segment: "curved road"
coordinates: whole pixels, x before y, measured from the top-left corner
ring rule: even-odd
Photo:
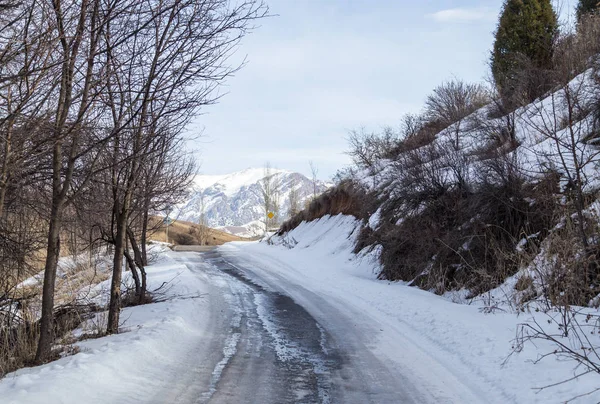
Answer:
[[[192,403],[357,403],[433,403],[450,402],[429,391],[419,391],[397,369],[371,353],[373,327],[378,327],[376,323],[369,324],[362,313],[354,313],[349,309],[342,312],[327,300],[299,286],[283,280],[261,275],[260,271],[234,256],[221,254],[217,249],[200,248],[200,252],[180,252],[175,257],[209,285],[210,326],[207,331],[209,347],[198,351],[206,353],[197,358],[190,352],[189,361],[180,365],[187,370],[176,382],[172,390],[157,398],[155,402]],[[294,300],[284,292],[293,290]]]

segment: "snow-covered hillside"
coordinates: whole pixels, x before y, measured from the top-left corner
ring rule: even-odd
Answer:
[[[194,179],[193,191],[189,200],[178,208],[175,214],[178,219],[200,223],[203,213],[208,226],[226,231],[236,235],[252,237],[263,233],[264,229],[264,215],[262,187],[266,173],[264,168],[249,168],[244,170],[225,175],[199,175]],[[270,176],[280,208],[278,213],[280,222],[288,217],[290,205],[290,194],[293,189],[296,193],[299,205],[303,207],[306,200],[312,197],[314,191],[312,180],[301,174],[287,170],[270,169]],[[321,181],[317,181],[317,192],[321,193],[327,188],[327,184]]]

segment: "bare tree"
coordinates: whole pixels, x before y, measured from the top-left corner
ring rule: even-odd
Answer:
[[[112,334],[118,331],[119,320],[121,271],[125,246],[127,224],[131,213],[136,185],[142,173],[143,162],[152,160],[154,143],[165,133],[179,134],[199,107],[215,102],[219,95],[215,91],[219,83],[237,70],[225,64],[227,59],[239,41],[251,27],[252,21],[263,16],[267,10],[261,2],[252,0],[233,5],[225,1],[211,0],[200,1],[188,0],[172,0],[158,3],[136,3],[132,10],[136,17],[132,22],[127,14],[124,21],[113,25],[116,31],[122,30],[135,32],[130,41],[122,43],[114,42],[114,31],[107,30],[107,43],[110,75],[107,86],[109,90],[109,105],[112,109],[114,131],[118,133],[114,143],[114,162],[123,162],[124,166],[115,172],[115,176],[124,176],[124,180],[114,182],[115,253],[114,257],[107,331]]]
[[[317,177],[318,173],[318,169],[315,163],[311,160],[309,160],[309,165],[311,172],[311,179],[313,187],[313,199],[317,199],[316,198],[318,194],[317,189],[317,184],[318,180]]]
[[[265,232],[268,232],[276,221],[276,210],[278,210],[278,201],[279,185],[275,173],[273,173],[270,163],[268,162],[264,165],[263,178],[260,182],[260,199],[261,197],[264,212],[265,224]],[[271,213],[274,217],[269,217]]]
[[[288,197],[289,208],[288,213],[288,217],[291,218],[295,216],[300,210],[300,205],[298,187],[298,182],[295,176],[292,176],[289,185],[290,189]]]
[[[43,363],[49,356],[53,337],[54,290],[58,261],[60,254],[60,235],[64,211],[67,206],[76,168],[82,154],[81,143],[84,128],[91,118],[89,114],[91,106],[99,94],[93,87],[95,82],[99,55],[99,41],[106,19],[99,0],[85,0],[79,3],[55,0],[47,11],[53,15],[53,19],[48,21],[52,29],[51,35],[58,45],[56,50],[57,64],[61,67],[57,98],[53,105],[53,119],[51,131],[52,153],[52,200],[47,243],[39,343],[36,358],[37,363]]]

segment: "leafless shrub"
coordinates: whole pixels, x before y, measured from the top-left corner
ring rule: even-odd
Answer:
[[[577,79],[570,82],[561,87],[557,92],[552,94],[543,102],[534,103],[522,116],[522,121],[528,130],[537,136],[538,142],[544,142],[549,146],[536,148],[536,154],[541,171],[550,169],[560,173],[563,185],[561,190],[568,198],[570,202],[568,205],[576,215],[580,241],[586,250],[589,244],[589,234],[586,230],[584,213],[587,203],[586,195],[591,181],[590,172],[597,164],[600,156],[600,152],[589,139],[596,131],[593,113],[593,100],[600,92],[600,88],[596,88],[588,72]]]
[[[335,215],[340,214],[351,215],[361,219],[366,218],[366,211],[369,206],[365,193],[359,185],[348,180],[339,184],[320,195],[309,203],[308,207],[291,218],[282,224],[277,234],[282,235],[294,229],[304,221],[312,221],[327,215]]]
[[[179,233],[175,235],[175,240],[176,244],[183,245],[192,245],[196,244],[196,239],[193,234]]]
[[[435,142],[427,146],[399,155],[395,162],[395,169],[390,174],[390,194],[379,195],[383,201],[380,224],[376,229],[365,228],[360,235],[355,251],[370,245],[383,245],[380,257],[383,269],[379,277],[386,279],[410,281],[415,285],[441,293],[447,290],[465,287],[471,291],[472,297],[498,286],[508,276],[515,274],[527,259],[515,249],[520,240],[531,234],[539,234],[541,240],[554,223],[553,211],[555,200],[545,194],[546,188],[529,184],[516,151],[509,152],[499,149],[484,160],[476,161],[449,146]],[[531,239],[530,243],[535,243],[538,239]]]
[[[428,122],[424,121],[419,118],[418,124],[419,125],[411,129],[404,129],[402,133],[403,136],[396,146],[388,152],[389,157],[394,160],[403,153],[413,151],[417,149],[431,145],[439,131],[439,126],[435,123]]]
[[[553,68],[555,79],[560,85],[566,85],[572,78],[590,68],[600,53],[600,14],[591,14],[583,15],[578,23],[576,32],[572,33],[568,33],[559,38],[556,45],[554,55]]]
[[[402,118],[400,128],[400,135],[404,140],[412,138],[418,135],[423,129],[426,123],[426,121],[422,115],[413,114],[405,114]]]
[[[555,313],[549,313],[545,324],[534,319],[519,325],[517,331],[513,346],[513,351],[507,360],[514,354],[522,351],[527,344],[539,345],[539,341],[545,341],[550,342],[551,346],[546,352],[538,356],[534,363],[537,364],[548,358],[555,358],[561,361],[572,361],[574,365],[574,371],[572,376],[548,385],[536,387],[536,390],[540,391],[563,385],[572,382],[581,377],[588,374],[600,375],[600,346],[597,342],[597,335],[599,331],[600,316],[586,313],[569,306],[558,306]],[[566,402],[571,402],[590,395],[600,390],[597,388],[576,396]]]
[[[525,55],[521,54],[513,55],[511,63],[515,67],[510,74],[510,78],[504,79],[507,88],[502,89],[499,101],[501,105],[501,110],[506,114],[514,111],[520,107],[524,106],[543,96],[553,89],[557,83],[556,75],[551,68],[541,68]]]
[[[37,336],[36,331],[25,325],[19,325],[9,328],[2,328],[0,331],[0,379],[8,373],[20,368],[32,364],[35,357],[37,342]]]
[[[585,249],[579,236],[579,229],[578,220],[575,215],[569,213],[568,209],[562,208],[563,217],[556,226],[543,241],[538,255],[529,267],[534,274],[542,298],[547,300],[547,308],[555,307],[582,306],[594,305],[600,293],[600,261],[598,253],[599,249],[596,239]],[[586,216],[586,228],[592,234],[598,234],[599,228],[594,216]]]
[[[433,93],[426,99],[424,116],[427,121],[432,122],[438,122],[443,128],[455,124],[460,127],[460,122],[466,117],[478,109],[488,104],[490,100],[489,92],[486,88],[479,84],[469,84],[457,79],[446,82],[434,89]]]
[[[364,168],[373,168],[376,162],[389,156],[390,151],[397,147],[400,140],[399,134],[389,127],[384,129],[381,133],[367,132],[363,127],[359,130],[354,130],[350,132],[347,139],[350,149],[346,152],[357,166]]]

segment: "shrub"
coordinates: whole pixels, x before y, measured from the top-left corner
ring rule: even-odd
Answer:
[[[311,201],[306,208],[282,224],[277,234],[282,235],[294,229],[304,221],[310,221],[318,219],[326,215],[336,215],[338,214],[351,215],[361,219],[368,217],[367,211],[370,205],[367,200],[365,191],[357,184],[350,180],[346,180],[325,192]]]
[[[600,14],[586,14],[581,17],[575,33],[569,33],[558,38],[555,48],[553,59],[553,70],[554,80],[561,85],[565,85],[577,75],[582,73],[592,66],[597,57],[600,52]]]
[[[386,157],[391,149],[395,148],[399,141],[399,134],[389,127],[384,129],[381,133],[367,132],[363,129],[351,131],[347,139],[350,147],[346,153],[351,157],[355,165],[362,168],[373,168],[377,161]]]
[[[195,237],[191,234],[187,233],[177,233],[174,238],[175,238],[176,243],[180,245],[193,245],[197,243],[197,241]]]
[[[380,200],[387,200],[382,206],[380,225],[375,229],[367,227],[361,232],[354,252],[358,252],[367,246],[381,245],[381,279],[410,281],[414,285],[440,293],[449,289],[468,288],[475,295],[490,290],[518,271],[523,260],[516,250],[517,243],[527,235],[538,234],[540,241],[554,223],[554,199],[546,195],[555,189],[541,183],[534,186],[527,184],[514,154],[502,154],[479,163],[477,167],[478,177],[465,176],[463,185],[456,175],[447,175],[450,170],[445,155],[438,152],[435,156],[438,166],[422,161],[412,166],[403,165],[392,175],[401,177],[395,185],[393,195],[380,196]],[[525,244],[525,253],[534,246]],[[538,238],[532,238],[528,243],[537,243]],[[474,171],[465,165],[465,172]]]
[[[434,89],[433,93],[426,100],[424,117],[430,122],[438,122],[440,126],[447,127],[460,121],[478,109],[486,105],[491,101],[487,89],[480,84],[469,84],[456,79],[444,83]]]

